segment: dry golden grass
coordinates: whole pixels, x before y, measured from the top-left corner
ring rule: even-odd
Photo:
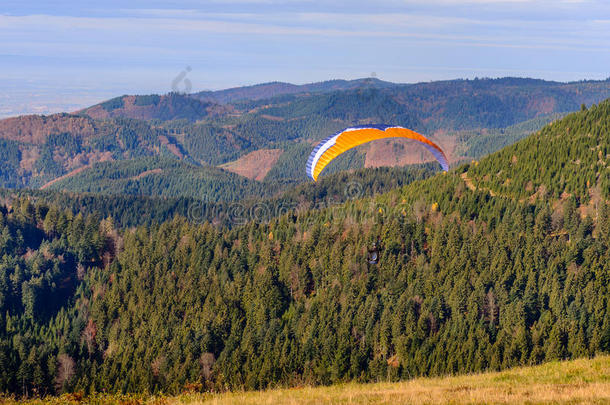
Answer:
[[[555,362],[533,367],[525,367],[499,372],[439,378],[422,378],[396,383],[356,384],[352,383],[321,387],[311,387],[217,394],[186,394],[174,397],[162,397],[144,398],[140,396],[116,396],[100,395],[85,399],[75,398],[74,394],[45,400],[15,401],[0,399],[0,403],[49,404],[74,404],[78,403],[135,405],[142,404],[169,405],[212,405],[285,404],[289,405],[340,404],[535,404],[610,404],[610,356],[603,356],[593,359],[582,359],[566,362]]]
[[[169,404],[216,404],[220,405],[245,404],[371,404],[569,404],[610,404],[610,356],[591,359],[583,359],[567,362],[556,362],[534,367],[523,367],[502,372],[441,378],[421,378],[397,383],[355,384],[351,383],[326,387],[311,387],[295,389],[281,389],[253,392],[238,392],[225,394],[184,396],[178,398],[170,399]]]

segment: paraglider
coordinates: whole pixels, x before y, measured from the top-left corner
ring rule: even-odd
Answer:
[[[318,144],[311,153],[308,159],[306,168],[307,174],[312,180],[317,181],[318,176],[327,165],[335,158],[344,152],[357,146],[374,140],[398,137],[412,139],[418,142],[431,152],[439,163],[444,171],[448,171],[449,168],[447,159],[442,149],[436,144],[424,136],[416,132],[406,128],[398,126],[382,125],[362,125],[347,128],[325,139]]]
[[[376,242],[373,242],[372,246],[369,250],[368,248],[368,253],[367,260],[369,264],[378,264],[379,260],[379,252],[381,245],[381,241],[379,237],[378,237]]]

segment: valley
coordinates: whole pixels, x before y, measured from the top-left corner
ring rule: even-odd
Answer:
[[[5,391],[19,393],[98,392],[120,393],[159,392],[178,394],[191,383],[203,391],[262,390],[278,384],[291,387],[410,379],[489,371],[600,355],[610,350],[610,324],[608,320],[610,215],[607,155],[610,103],[606,101],[553,122],[534,134],[481,159],[439,174],[423,165],[420,169],[378,168],[324,175],[317,184],[302,184],[262,201],[210,208],[198,200],[113,197],[95,193],[70,196],[51,190],[6,193],[2,216],[3,254],[0,286],[4,333],[0,343],[0,383]],[[156,165],[133,169],[126,166],[126,176],[143,181],[165,174],[150,170]],[[367,248],[376,240],[380,241],[379,264],[367,264]],[[150,218],[130,218],[138,204],[148,204]],[[112,208],[104,218],[93,207]],[[169,157],[168,168],[186,164]],[[72,372],[58,374],[58,365]],[[21,380],[8,370],[18,369]]]

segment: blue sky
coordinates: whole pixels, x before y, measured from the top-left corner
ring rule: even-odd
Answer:
[[[350,79],[369,76],[373,71],[380,79],[398,82],[414,82],[456,78],[513,76],[532,77],[564,81],[607,78],[610,74],[610,0],[452,0],[302,1],[298,0],[126,1],[25,1],[3,0],[0,11],[0,116],[26,112],[46,112],[83,106],[105,98],[126,93],[164,93],[171,90],[171,82],[187,65],[192,68],[188,75],[194,90],[216,89],[276,80],[303,83],[338,78]]]

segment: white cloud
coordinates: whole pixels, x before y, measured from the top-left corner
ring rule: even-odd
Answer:
[[[163,34],[169,37],[176,36],[198,35],[203,33],[232,36],[255,35],[276,37],[345,38],[380,38],[392,40],[409,40],[475,46],[539,49],[571,49],[599,51],[608,49],[610,33],[604,26],[604,20],[584,21],[524,21],[512,19],[491,21],[483,19],[422,15],[403,13],[358,14],[350,13],[284,13],[266,14],[244,13],[204,13],[179,10],[168,10],[168,16],[155,10],[147,12],[160,17],[81,17],[38,15],[12,16],[0,15],[0,29],[7,34],[23,33],[24,40],[48,42],[53,40],[55,35],[79,34],[72,36],[77,44],[80,38],[94,37],[97,42],[103,44],[107,34],[124,37],[125,46],[138,46],[132,43],[148,36]],[[11,47],[10,42],[3,47]],[[110,46],[118,46],[113,41]]]

